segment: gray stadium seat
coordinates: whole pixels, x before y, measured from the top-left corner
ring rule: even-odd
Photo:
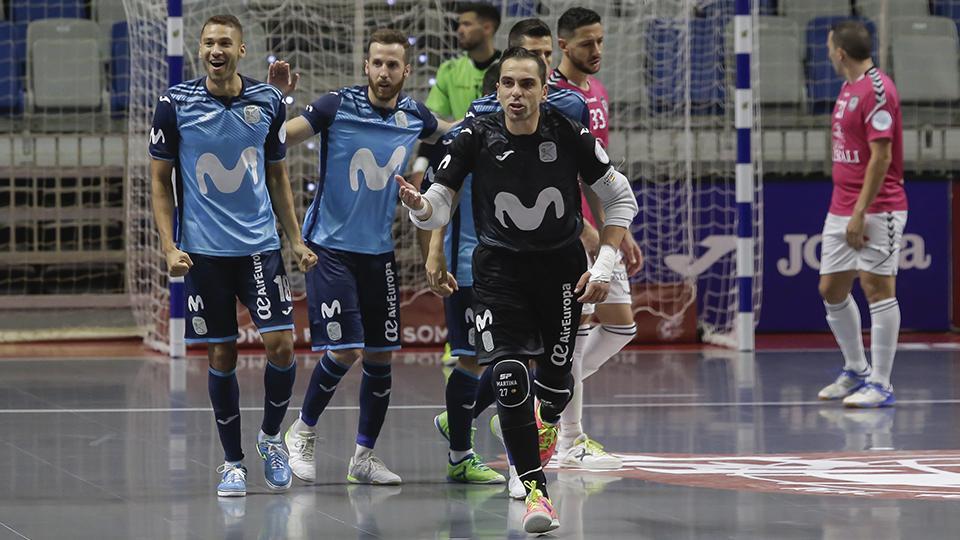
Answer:
[[[79,19],[42,19],[30,23],[27,32],[27,108],[29,113],[41,109],[91,110],[104,109],[107,102],[104,67],[100,46],[100,28],[94,21]]]
[[[859,15],[879,23],[881,16],[885,14],[888,21],[900,17],[925,17],[930,15],[929,8],[927,0],[886,0],[885,2],[880,0],[858,0],[857,4],[857,8]],[[886,6],[886,13],[883,12],[884,3]]]
[[[815,17],[838,16],[847,16],[851,15],[849,3],[845,0],[779,0],[780,14],[793,20],[797,23],[798,28],[802,30],[806,28],[809,21]]]
[[[760,16],[757,22],[759,77],[754,95],[755,99],[762,105],[779,104],[801,105],[804,100],[803,47],[802,34],[796,22],[786,17]],[[732,20],[726,27],[727,62],[729,74],[729,84],[734,84],[735,55],[734,48],[734,24]]]
[[[960,99],[960,44],[956,27],[951,19],[942,17],[904,17],[891,20],[891,49],[893,73],[902,101],[907,102],[937,102],[954,101]]]

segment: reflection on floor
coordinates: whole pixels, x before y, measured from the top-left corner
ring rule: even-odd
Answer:
[[[723,351],[629,352],[619,355],[586,383],[584,424],[591,436],[625,458],[624,469],[607,473],[550,468],[551,493],[560,510],[561,526],[552,537],[597,539],[724,538],[912,539],[956,537],[960,518],[951,499],[960,498],[960,434],[956,420],[960,399],[960,352],[946,349],[900,351],[894,374],[898,404],[894,409],[851,411],[815,400],[817,390],[836,375],[838,352],[765,352],[749,355]],[[443,381],[437,352],[397,355],[391,408],[376,452],[406,481],[401,487],[347,486],[345,475],[357,424],[358,373],[348,374],[318,426],[318,483],[275,494],[266,490],[252,446],[261,415],[263,356],[243,356],[239,368],[250,495],[242,499],[218,499],[214,491],[221,452],[207,398],[205,359],[171,360],[156,357],[101,360],[58,358],[0,360],[0,432],[6,433],[0,464],[0,538],[525,538],[518,524],[524,505],[507,500],[502,487],[462,486],[445,482],[445,442],[436,434],[431,418],[442,408]],[[503,450],[486,428],[489,411],[478,421],[477,449],[493,463],[503,463]],[[299,403],[318,356],[300,354],[294,403]]]

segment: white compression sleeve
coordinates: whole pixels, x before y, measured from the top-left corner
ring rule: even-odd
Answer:
[[[434,183],[429,188],[422,198],[429,202],[432,212],[429,218],[425,220],[421,220],[418,214],[422,215],[423,209],[419,212],[409,208],[411,222],[420,229],[431,230],[438,229],[444,226],[449,222],[453,203],[454,192],[449,188],[440,184]]]
[[[589,186],[602,202],[605,215],[604,225],[620,226],[629,229],[632,222],[638,211],[638,206],[630,184],[626,177],[611,166],[604,175]]]

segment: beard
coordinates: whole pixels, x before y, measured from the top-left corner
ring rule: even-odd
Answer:
[[[595,68],[588,63],[588,61],[573,60],[573,63],[576,68],[582,72],[593,75],[599,72],[600,66],[602,63]]]
[[[398,95],[401,91],[406,77],[402,77],[398,83],[385,87],[379,86],[376,81],[368,77],[368,85],[372,90],[377,99],[384,101],[389,101]]]

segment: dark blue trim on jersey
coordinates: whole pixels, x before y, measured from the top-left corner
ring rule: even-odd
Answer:
[[[329,154],[329,126],[325,126],[321,129],[320,156],[320,173],[315,192],[314,200],[311,205],[313,210],[309,226],[305,226],[303,232],[302,236],[305,240],[311,238],[318,221],[320,212],[320,204],[324,188],[326,178],[328,154]]]

